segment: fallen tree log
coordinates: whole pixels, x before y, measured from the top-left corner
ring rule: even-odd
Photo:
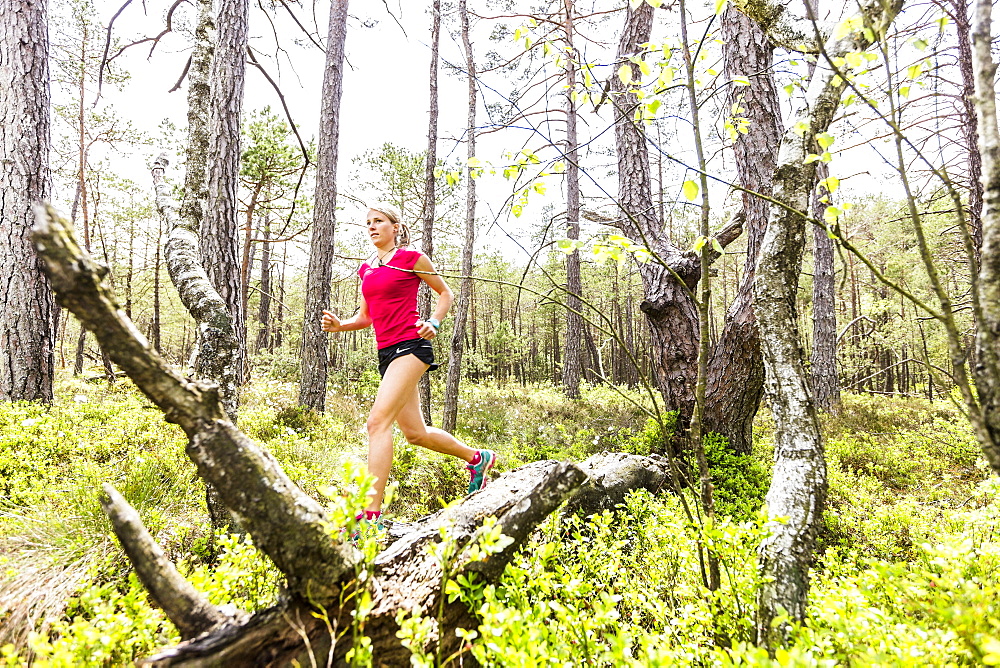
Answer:
[[[476,622],[461,602],[441,603],[444,567],[435,547],[444,540],[454,541],[458,561],[446,566],[452,577],[473,572],[495,581],[534,528],[575,493],[572,509],[591,514],[620,502],[629,490],[641,487],[657,492],[670,478],[667,460],[604,452],[580,464],[541,460],[508,472],[464,501],[410,525],[368,566],[357,549],[343,540],[339,527],[333,526],[321,506],[292,483],[269,453],[252,442],[227,419],[214,384],[182,378],[165,363],[121,311],[106,280],[107,270],[93,261],[76,243],[70,224],[49,206],[38,204],[32,238],[60,303],[74,313],[145,395],[163,411],[166,419],[181,426],[189,438],[187,453],[206,482],[215,486],[227,508],[235,514],[260,550],[269,557],[287,578],[287,590],[277,604],[248,618],[207,608],[156,550],[137,517],[110,488],[106,489],[106,509],[142,581],[190,640],[160,652],[143,663],[154,666],[265,666],[342,664],[349,649],[358,586],[368,586],[372,602],[363,625],[376,665],[407,665],[411,653],[397,636],[399,611],[439,620],[429,642],[450,654],[461,648],[456,628],[474,628]],[[485,559],[463,561],[461,555],[480,534],[490,517],[509,540]]]

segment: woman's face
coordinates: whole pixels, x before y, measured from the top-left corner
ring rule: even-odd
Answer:
[[[374,245],[381,248],[395,245],[397,226],[391,222],[386,214],[378,210],[370,209],[367,216],[368,230],[369,237]]]

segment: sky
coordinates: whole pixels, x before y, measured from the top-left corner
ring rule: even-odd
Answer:
[[[352,3],[346,48],[347,58],[341,114],[339,183],[341,190],[353,190],[366,176],[357,174],[352,159],[387,142],[415,151],[425,150],[427,138],[430,19],[427,2],[385,0],[381,2]],[[120,60],[132,77],[120,90],[106,89],[102,100],[152,135],[165,117],[182,129],[186,124],[186,88],[170,93],[189,55],[189,36],[182,26],[193,18],[193,5],[184,4],[174,16],[178,31],[164,36],[150,59],[147,44],[130,48]],[[304,137],[314,136],[318,124],[324,55],[279,7],[266,13],[254,6],[251,13],[251,44],[280,86]],[[498,176],[485,176],[478,181],[481,247],[490,246],[513,258],[528,258],[506,235],[522,238],[542,221],[547,205],[561,209],[563,183],[559,177],[549,177],[546,194],[532,194],[531,204],[521,218],[513,218],[503,205],[513,190],[511,184]],[[457,22],[452,16],[443,31],[441,45],[439,158],[464,160],[466,150],[463,142],[467,97],[465,77],[446,64],[463,65],[464,56],[456,34]],[[613,140],[606,105],[599,115],[586,110],[581,116],[582,139],[598,137],[587,160],[593,166],[581,181],[592,207],[603,190],[614,194],[617,189],[617,176],[611,168]],[[892,193],[894,186],[887,166],[871,152],[873,148],[890,149],[882,140],[871,142],[851,140],[858,147],[835,158],[834,174],[858,175],[844,181],[844,191]],[[125,42],[160,33],[171,0],[148,0],[127,6],[115,22],[115,37]],[[545,126],[551,135],[545,139],[528,131],[507,130],[479,136],[477,154],[485,161],[502,162],[503,151],[543,145],[547,139],[561,139],[561,129]],[[478,118],[481,127],[489,122],[486,106],[500,101],[519,84],[507,74],[491,73],[482,77]],[[278,97],[257,69],[248,65],[244,114],[268,105],[280,114]],[[597,36],[607,43],[584,42],[588,62],[611,62],[622,17],[620,13],[610,17]],[[161,150],[153,145],[131,155],[115,155],[116,167],[139,184],[149,183],[148,164]],[[321,2],[303,7],[292,5],[301,21],[325,43],[328,5]],[[511,41],[489,41],[496,21],[474,22],[473,42],[478,58],[493,48],[511,51]],[[340,234],[363,236],[360,228],[349,225],[363,223],[365,209],[341,196]],[[663,139],[673,154],[690,158],[690,135],[678,121],[681,130]],[[99,19],[104,25],[120,7],[119,0],[98,0]],[[723,187],[713,190],[713,208],[733,208],[735,199]],[[712,170],[724,174],[733,167],[727,153],[718,153]],[[658,36],[676,29],[661,17],[656,28]],[[549,106],[560,106],[558,86],[549,92]],[[609,0],[590,0],[577,5],[616,5]],[[715,2],[693,7],[708,16]],[[678,188],[684,175],[668,174]],[[377,199],[377,187],[365,194]],[[544,156],[556,156],[551,146]],[[511,18],[512,28],[521,22]],[[784,63],[778,69],[793,69]]]
[[[427,144],[429,97],[427,88],[430,60],[430,16],[424,3],[388,0],[394,19],[383,3],[352,3],[346,48],[347,57],[341,113],[338,180],[340,189],[354,186],[352,159],[387,142],[415,151],[425,151]],[[132,75],[120,91],[106,90],[102,98],[137,126],[152,132],[165,117],[179,127],[186,127],[186,88],[170,93],[189,55],[189,38],[184,34],[168,34],[160,41],[151,59],[147,45],[133,46],[118,60]],[[259,8],[251,13],[251,44],[273,78],[277,80],[305,140],[317,134],[324,56],[282,10],[269,12],[281,41],[277,49],[273,29]],[[440,110],[438,156],[445,159],[465,159],[464,129],[467,112],[466,78],[443,64],[439,74]],[[160,32],[168,3],[161,0],[147,0],[146,13],[139,2],[129,6],[115,22],[115,36],[125,43]],[[480,220],[509,219],[499,208],[512,189],[500,177],[483,177],[477,185],[481,193],[478,213]],[[248,65],[243,115],[268,105],[282,116],[276,92],[255,67]],[[442,33],[440,52],[443,63],[463,64],[464,58],[453,19]],[[160,147],[145,148],[141,155],[115,157],[138,183],[149,179],[142,173]],[[547,196],[535,196],[536,206],[521,220],[510,220],[511,231],[522,230],[560,190],[556,183]],[[498,134],[479,139],[480,154],[486,159],[499,159],[506,140]],[[337,204],[345,207],[340,220],[362,224],[366,210],[342,196]],[[328,4],[317,3],[316,23],[325,45]],[[104,0],[99,8],[104,24],[121,5]],[[310,13],[296,6],[296,12],[307,28],[315,30]],[[511,246],[495,228],[487,237],[496,246]],[[477,117],[486,122],[484,99],[493,94],[485,90]],[[475,49],[485,48],[486,34],[475,34]],[[370,198],[380,200],[374,188]],[[179,9],[174,18],[184,20]]]

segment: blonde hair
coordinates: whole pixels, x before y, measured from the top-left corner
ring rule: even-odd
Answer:
[[[387,202],[381,201],[369,205],[369,209],[378,211],[386,216],[391,223],[399,226],[395,239],[396,247],[402,247],[409,246],[411,239],[410,231],[407,225],[401,219],[401,214],[398,208],[394,205]]]

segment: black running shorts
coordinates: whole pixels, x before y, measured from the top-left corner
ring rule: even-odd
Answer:
[[[425,363],[430,365],[428,371],[437,369],[439,365],[435,363],[433,349],[430,341],[422,338],[417,338],[410,340],[404,341],[382,348],[378,350],[379,372],[383,377],[391,362],[396,359],[405,355],[412,354]]]

